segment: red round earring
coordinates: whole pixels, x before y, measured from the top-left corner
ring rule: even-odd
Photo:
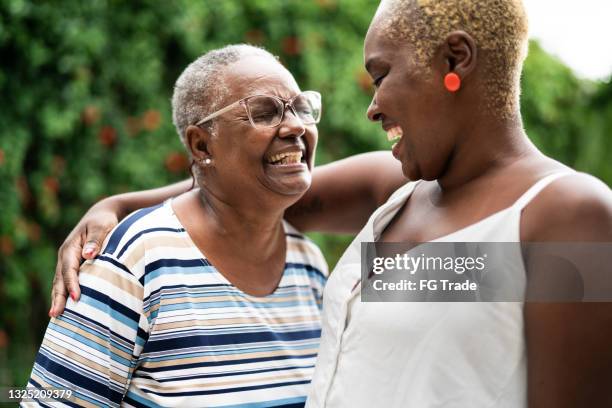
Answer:
[[[449,72],[444,78],[444,85],[446,89],[450,92],[455,92],[459,90],[461,86],[461,80],[459,76],[455,73],[453,72]]]

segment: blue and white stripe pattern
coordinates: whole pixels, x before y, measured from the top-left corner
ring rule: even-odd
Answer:
[[[320,313],[327,266],[319,249],[286,223],[287,255],[285,270],[277,289],[266,297],[255,297],[240,291],[215,269],[193,243],[171,209],[170,201],[162,205],[137,211],[120,223],[109,236],[102,252],[95,260],[84,263],[80,273],[82,295],[78,304],[69,300],[64,315],[51,320],[35,362],[28,386],[73,388],[73,400],[52,406],[109,406],[246,407],[303,406],[312,374],[320,337]]]

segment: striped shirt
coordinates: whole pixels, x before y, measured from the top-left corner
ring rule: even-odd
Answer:
[[[68,406],[119,406],[242,407],[304,406],[319,344],[322,291],[327,275],[327,265],[318,247],[284,222],[287,247],[285,268],[277,289],[266,297],[251,296],[238,289],[219,273],[195,245],[175,215],[169,202],[135,212],[118,225],[108,237],[103,250],[97,258],[82,265],[79,278],[82,294],[78,304],[69,299],[64,314],[50,321],[27,387],[60,387],[74,389],[72,400],[64,403]]]

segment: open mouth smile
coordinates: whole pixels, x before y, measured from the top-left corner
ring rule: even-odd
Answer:
[[[397,125],[385,130],[387,134],[387,139],[390,141],[401,139],[403,135],[403,131],[400,126]]]
[[[287,152],[283,152],[270,155],[266,157],[266,163],[273,165],[288,165],[300,163],[302,162],[303,152],[301,151],[289,151]]]
[[[383,126],[383,130],[386,132],[388,141],[396,141],[392,146],[392,153],[395,158],[399,160],[400,149],[398,145],[403,137],[403,132],[402,128],[398,125],[394,125],[390,126],[386,125],[388,126]]]

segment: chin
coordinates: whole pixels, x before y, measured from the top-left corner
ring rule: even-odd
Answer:
[[[309,172],[306,174],[291,176],[286,176],[279,179],[268,179],[265,184],[268,190],[272,191],[274,193],[288,198],[293,196],[297,200],[302,197],[311,186],[311,175]]]
[[[309,177],[307,180],[303,180],[299,182],[293,183],[286,185],[279,189],[278,193],[288,196],[297,196],[302,197],[311,186],[311,180]]]
[[[422,179],[423,178],[421,173],[417,166],[414,165],[414,163],[407,163],[403,161],[402,162],[402,171],[405,177],[410,181],[417,181]]]

